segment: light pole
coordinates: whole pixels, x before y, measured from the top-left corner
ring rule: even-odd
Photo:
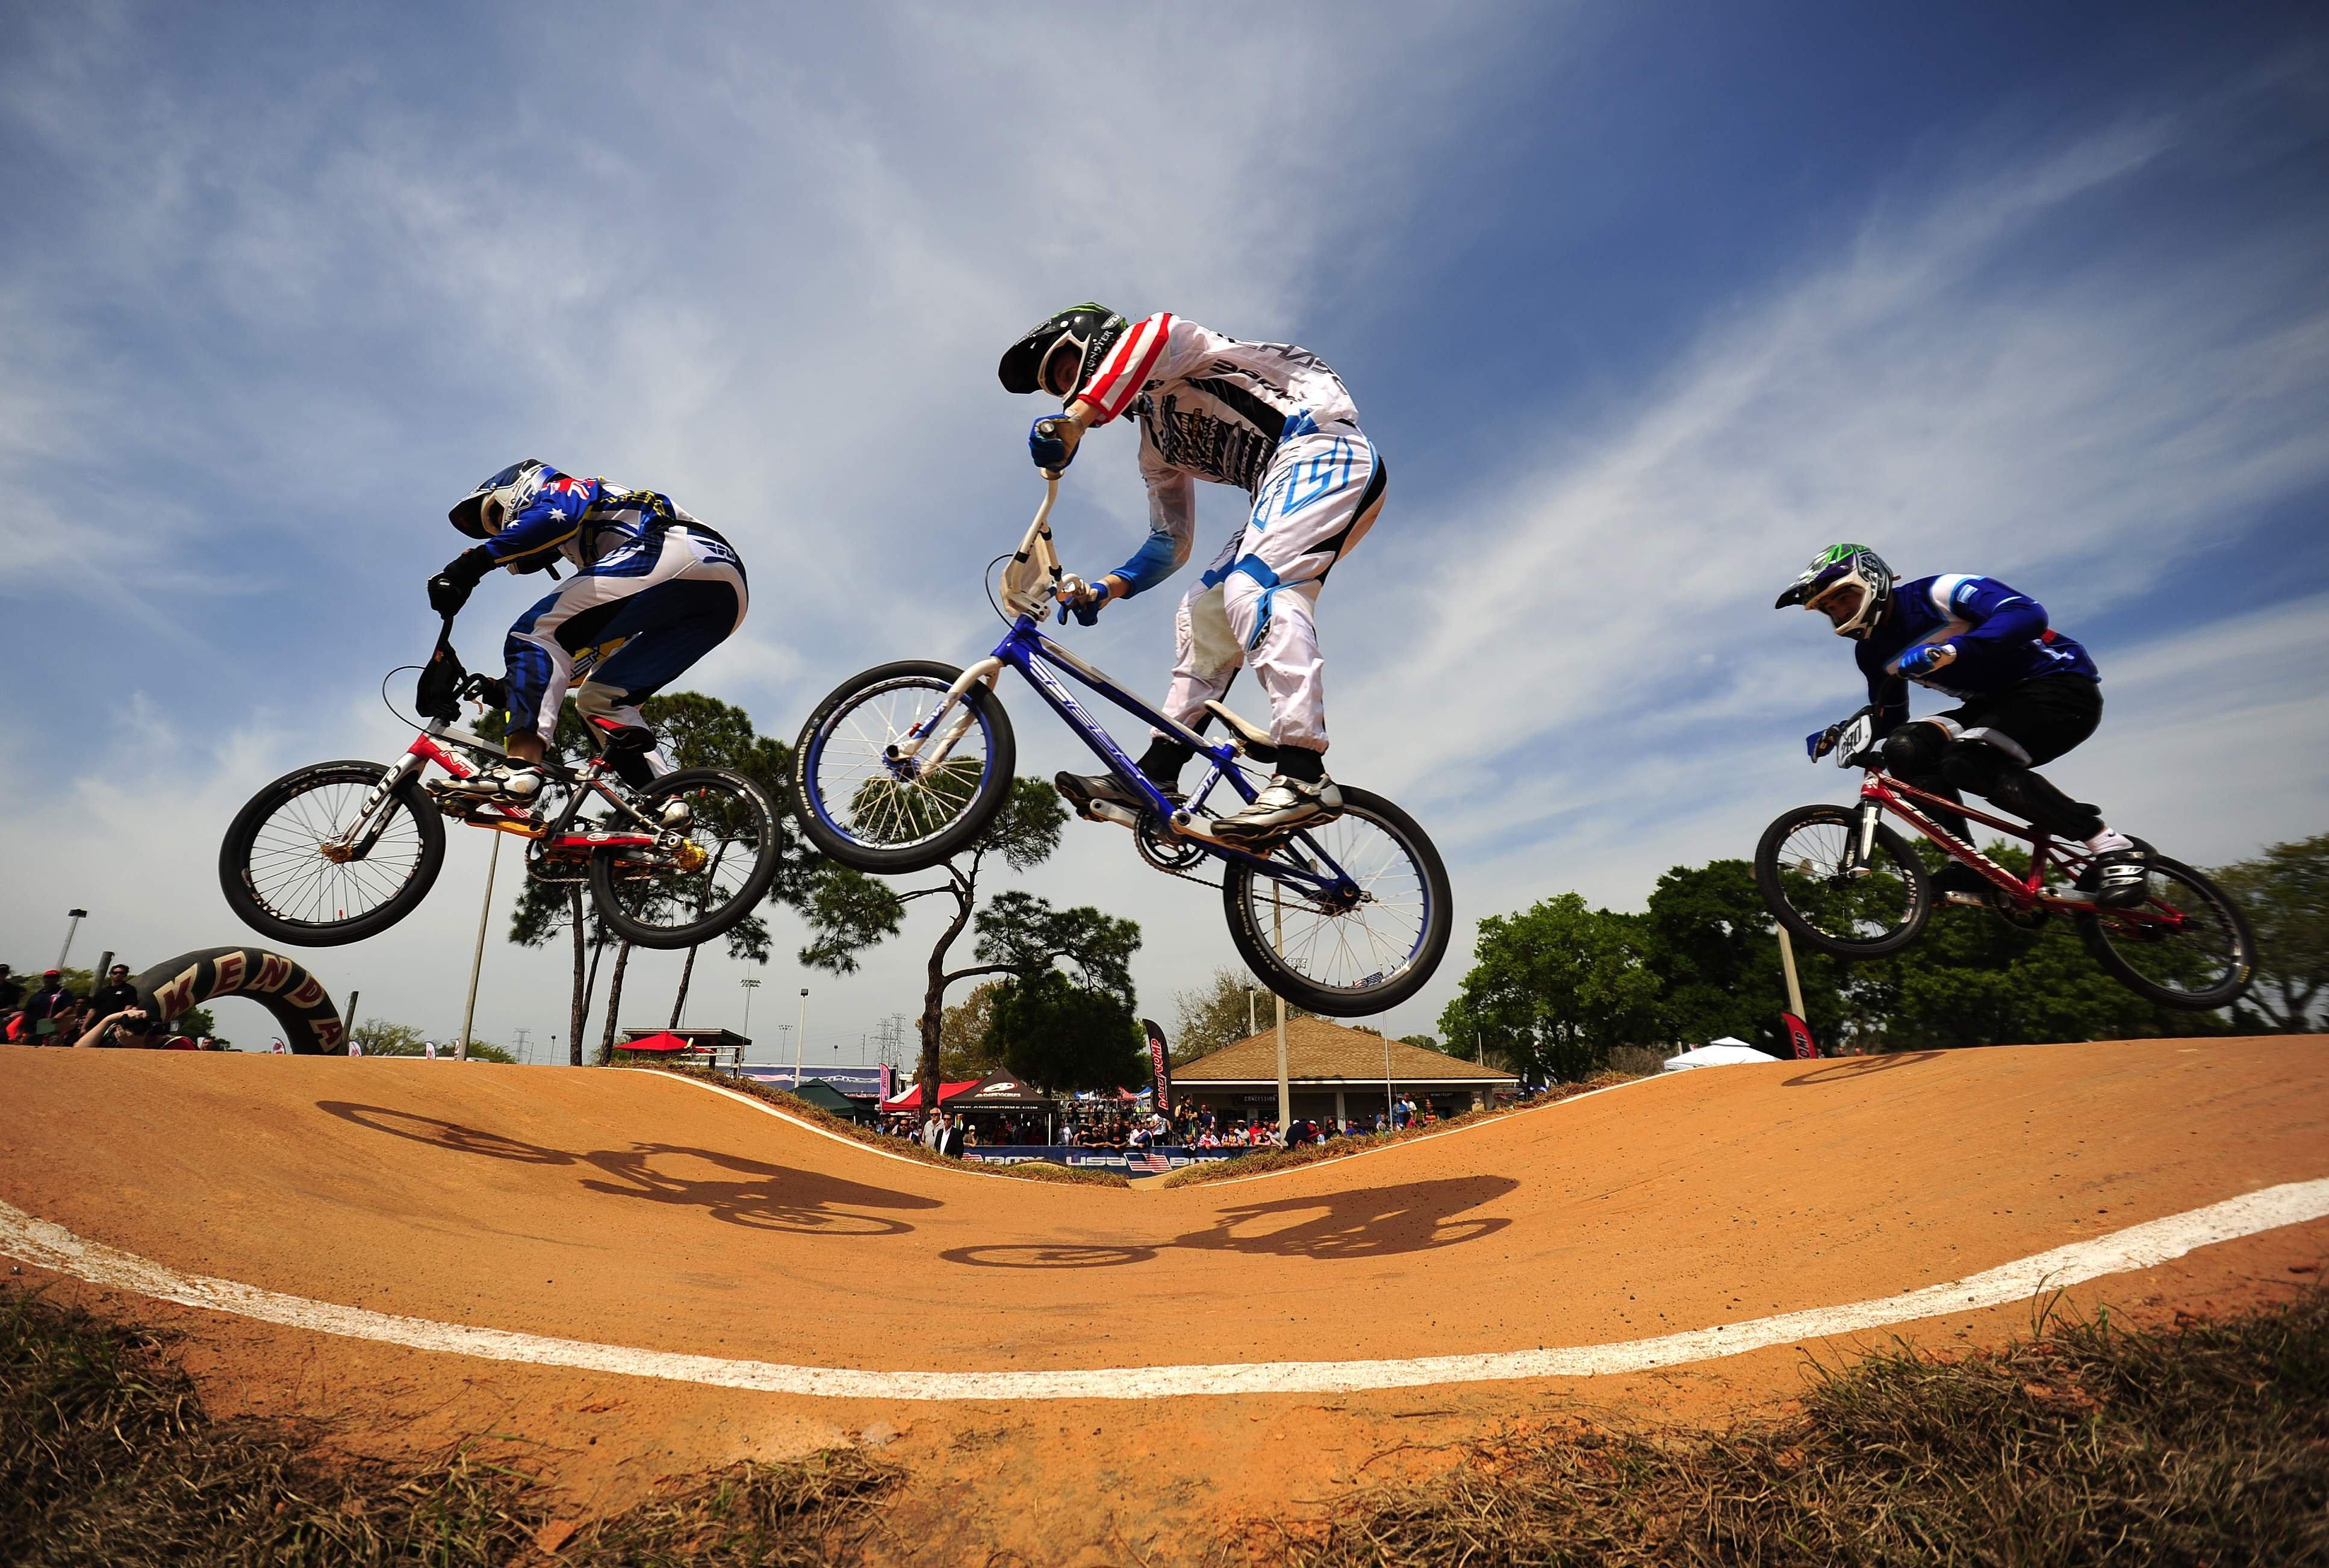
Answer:
[[[1274,992],[1276,1024],[1276,1060],[1278,1081],[1278,1143],[1282,1148],[1287,1143],[1291,1124],[1286,1005],[1283,996]],[[1281,882],[1272,879],[1273,914],[1273,950],[1283,953]]]
[[[60,955],[57,967],[61,970],[65,968],[67,958],[80,921],[88,916],[89,911],[80,908],[70,909],[68,930]]]
[[[460,1040],[457,1053],[460,1060],[467,1061],[490,913],[491,901],[502,835],[497,832],[493,843],[477,931]]]
[[[743,1024],[740,1033],[749,1040],[750,1022],[750,1012],[754,992],[762,983],[758,978],[745,977],[738,982],[744,991],[744,1003]]]
[[[796,1047],[796,1074],[793,1082],[794,1091],[797,1093],[801,1084],[806,1032],[806,1010],[809,992],[807,987],[802,987],[799,992],[800,1001],[799,1022],[794,1043]]]
[[[1258,993],[1253,987],[1248,987],[1249,1008],[1249,1037],[1259,1033],[1256,1014],[1256,1004]]]

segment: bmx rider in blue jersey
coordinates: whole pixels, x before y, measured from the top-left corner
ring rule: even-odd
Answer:
[[[1854,640],[1885,767],[1908,783],[1957,802],[1969,789],[2057,837],[2083,843],[2096,853],[2079,883],[2101,908],[2132,907],[2145,900],[2146,855],[2140,843],[2108,828],[2097,807],[2072,799],[2034,770],[2082,743],[2098,726],[2103,706],[2098,669],[2082,645],[2051,628],[2043,605],[1993,578],[1965,574],[1935,575],[1900,582],[1877,553],[1858,543],[1838,543],[1822,552],[1776,600],[1775,609],[1798,605],[1825,616],[1836,634]],[[1937,876],[1938,892],[1981,893],[1987,886],[1971,868],[1952,861]],[[1912,720],[1908,690],[1911,683],[1939,692],[1959,705]],[[1836,746],[1843,724],[1807,736],[1806,749],[1815,760]],[[1955,813],[1935,812],[1935,820],[1965,840],[1967,820]]]

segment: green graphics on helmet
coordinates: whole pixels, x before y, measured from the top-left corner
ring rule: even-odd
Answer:
[[[1124,317],[1096,302],[1085,302],[1056,313],[1031,328],[1004,353],[998,366],[998,377],[1005,390],[1017,394],[1044,391],[1045,373],[1056,354],[1075,354],[1078,366],[1068,395],[1087,383],[1129,325]]]
[[[1861,599],[1854,613],[1834,627],[1839,635],[1862,639],[1872,631],[1889,604],[1895,578],[1891,569],[1873,551],[1862,544],[1843,542],[1824,549],[1775,601],[1775,608],[1806,605],[1839,583],[1852,583],[1861,588]]]

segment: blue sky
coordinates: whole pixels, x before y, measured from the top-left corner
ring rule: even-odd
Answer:
[[[431,635],[419,584],[457,544],[441,515],[479,477],[522,455],[665,490],[738,541],[754,574],[752,619],[694,681],[787,736],[838,678],[891,656],[973,657],[993,634],[977,571],[1016,536],[1037,495],[1020,444],[1032,405],[995,387],[993,361],[1030,319],[1083,297],[1315,348],[1342,371],[1392,475],[1387,512],[1322,602],[1338,775],[1396,794],[1433,829],[1452,864],[1461,926],[1568,888],[1626,908],[1670,864],[1748,853],[1763,821],[1847,781],[1802,766],[1798,736],[1855,704],[1846,647],[1769,599],[1818,545],[1862,538],[1905,571],[1987,571],[2034,594],[2097,655],[2109,705],[2102,732],[2055,774],[2175,854],[2217,863],[2329,824],[2329,36],[2313,6],[1464,6],[1285,13],[1183,6],[1168,21],[1070,9],[929,7],[20,8],[0,26],[0,618],[20,720],[0,764],[0,953],[24,963],[52,956],[68,903],[95,911],[81,943],[146,961],[237,934],[214,884],[216,836],[253,788],[306,760],[391,754],[405,740],[374,690]],[[1209,892],[1146,874],[1117,831],[1083,826],[1032,886],[1141,919],[1146,1010],[1234,958]],[[457,836],[438,893],[402,929],[317,961],[333,989],[435,1031],[455,1029],[487,846]],[[1102,431],[1081,455],[1056,523],[1070,566],[1104,570],[1129,553],[1144,512],[1126,434]],[[881,1015],[915,1009],[918,926],[858,978],[812,978],[811,1053],[851,1061]],[[561,963],[497,944],[488,959],[483,1032],[562,1028]],[[1162,685],[1171,595],[1116,609],[1078,646],[1134,685]],[[1030,772],[1077,761],[1031,694],[1007,693]],[[489,582],[462,624],[480,663],[527,590]],[[707,961],[691,1022],[734,1021],[743,967]],[[661,1021],[677,960],[643,958],[627,1021]],[[1461,940],[1433,988],[1387,1022],[1427,1028],[1468,962]],[[1202,543],[1234,525],[1236,496],[1205,493]],[[762,997],[797,986],[787,947]]]

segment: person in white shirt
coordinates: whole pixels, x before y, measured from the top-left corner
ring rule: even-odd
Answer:
[[[1249,662],[1271,703],[1276,775],[1254,802],[1214,826],[1219,836],[1260,843],[1340,814],[1342,798],[1323,767],[1328,743],[1315,608],[1327,573],[1373,526],[1386,490],[1385,466],[1359,426],[1349,391],[1318,355],[1291,345],[1242,343],[1164,311],[1136,324],[1089,302],[1058,313],[1030,330],[1002,358],[997,375],[1009,392],[1061,396],[1066,412],[1037,420],[1030,437],[1031,457],[1049,475],[1066,469],[1086,430],[1130,413],[1140,426],[1139,462],[1150,499],[1151,536],[1127,562],[1089,584],[1069,608],[1088,626],[1108,602],[1136,596],[1174,573],[1190,559],[1195,534],[1194,482],[1201,479],[1244,489],[1249,503],[1200,582],[1183,597],[1176,620],[1176,667],[1162,709],[1174,721],[1201,731],[1240,666]],[[1185,742],[1158,732],[1139,766],[1166,794],[1177,796],[1180,771],[1193,753]],[[1086,794],[1140,808],[1143,800],[1110,774],[1069,780]]]

